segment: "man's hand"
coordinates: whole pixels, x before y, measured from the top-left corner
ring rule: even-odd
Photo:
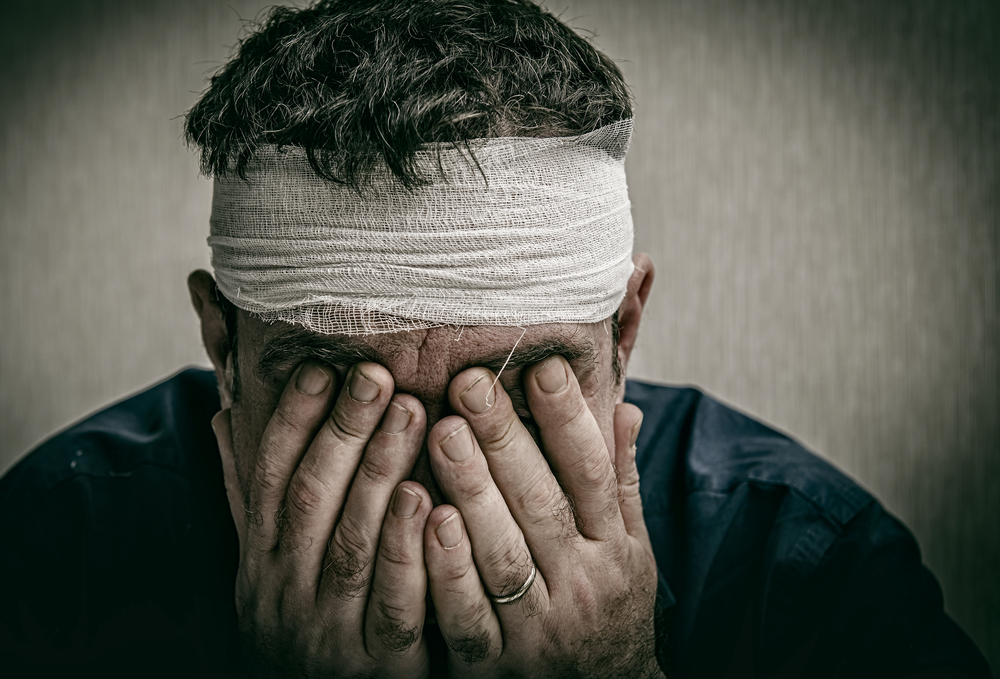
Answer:
[[[334,372],[328,367],[306,362],[293,374],[262,437],[252,473],[241,489],[234,461],[229,411],[223,410],[213,421],[222,456],[227,491],[240,539],[240,564],[235,591],[241,642],[247,671],[258,676],[425,676],[428,670],[427,650],[422,634],[425,615],[426,574],[422,547],[424,526],[432,501],[420,485],[406,480],[421,449],[425,427],[425,413],[416,397],[393,393],[393,379],[384,367],[370,363],[357,364],[347,373],[346,386],[337,394]]]
[[[641,510],[634,446],[642,414],[632,405],[618,405],[615,414],[615,450],[612,456],[567,362],[558,355],[526,371],[524,387],[528,405],[540,431],[543,453],[519,420],[506,393],[487,369],[473,368],[458,375],[450,384],[449,399],[457,415],[442,419],[429,434],[428,443],[435,477],[454,506],[436,506],[426,523],[425,552],[431,591],[439,624],[450,649],[450,676],[547,676],[662,677],[655,656],[653,612],[657,571]],[[534,562],[538,574],[526,594],[513,603],[493,603],[490,599],[515,594],[529,578]]]

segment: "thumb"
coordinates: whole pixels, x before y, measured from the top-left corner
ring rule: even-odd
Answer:
[[[224,482],[231,513],[238,532],[241,554],[246,541],[247,518],[243,500],[243,496],[236,469],[235,459],[233,451],[230,410],[226,407],[214,416],[211,422],[218,444],[224,477]]]
[[[636,454],[635,441],[641,426],[643,415],[641,410],[633,404],[616,404],[614,425],[615,435],[615,464],[618,474],[618,488],[620,509],[627,533],[649,545],[649,538],[643,515],[640,493],[639,476],[636,464]]]

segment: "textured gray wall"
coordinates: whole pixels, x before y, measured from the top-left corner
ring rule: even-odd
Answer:
[[[871,489],[914,530],[945,590],[946,606],[1000,668],[1000,457],[998,260],[1000,256],[1000,61],[998,5],[987,0],[872,2],[865,0],[678,0],[615,2],[567,0],[549,6],[578,28],[597,30],[596,43],[621,65],[637,97],[637,132],[628,164],[639,248],[650,251],[658,265],[657,283],[632,375],[657,380],[695,384],[795,435]],[[189,270],[209,264],[205,241],[211,188],[180,141],[181,115],[194,101],[205,77],[225,59],[244,18],[253,18],[262,4],[247,0],[7,3],[0,33],[0,338],[0,470],[50,432],[189,363],[205,364],[183,281]]]

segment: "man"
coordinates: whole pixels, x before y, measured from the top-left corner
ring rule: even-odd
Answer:
[[[214,375],[190,370],[63,433],[24,460],[2,481],[4,580],[19,584],[2,603],[3,654],[15,670],[129,675],[346,676],[989,676],[979,651],[943,612],[939,590],[906,530],[856,485],[781,436],[692,391],[623,381],[653,278],[649,257],[633,254],[623,167],[632,111],[622,75],[606,57],[527,0],[324,2],[303,10],[278,9],[240,48],[187,118],[187,132],[215,181],[211,242],[215,275],[195,271],[188,282]]]

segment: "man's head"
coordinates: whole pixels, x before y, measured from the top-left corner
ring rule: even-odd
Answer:
[[[374,164],[381,159],[409,187],[427,180],[413,160],[420,145],[435,142],[457,143],[485,137],[562,137],[581,134],[632,116],[628,91],[618,68],[585,40],[529,0],[337,0],[318,3],[307,9],[275,8],[259,28],[243,40],[235,57],[212,79],[210,88],[187,116],[186,137],[201,149],[203,169],[213,177],[244,170],[255,152],[268,143],[305,148],[315,170],[325,177],[360,187]]]
[[[243,175],[264,147],[301,147],[314,172],[333,184],[348,184],[362,203],[376,168],[386,167],[404,187],[417,193],[436,180],[433,171],[416,161],[423,145],[445,143],[460,148],[470,140],[497,137],[564,137],[583,134],[632,116],[625,83],[613,63],[563,24],[527,0],[325,1],[303,10],[276,8],[258,30],[243,40],[236,56],[213,78],[209,90],[187,116],[187,137],[201,149],[204,170],[218,179]],[[526,329],[500,326],[444,327],[363,337],[318,334],[287,323],[266,323],[236,308],[218,293],[210,276],[202,272],[191,276],[190,284],[208,352],[218,372],[224,400],[232,403],[233,432],[237,458],[248,465],[284,385],[300,361],[313,359],[343,371],[357,361],[371,361],[387,367],[397,391],[417,396],[424,407],[429,425],[448,413],[447,395],[450,378],[476,364],[498,371],[516,343],[518,349],[500,379],[516,401],[521,367],[556,353],[569,359],[612,451],[614,403],[621,399],[621,375],[635,341],[639,318],[652,279],[649,259],[639,258],[620,310],[600,323],[530,325]],[[417,479],[429,482],[418,464]]]

